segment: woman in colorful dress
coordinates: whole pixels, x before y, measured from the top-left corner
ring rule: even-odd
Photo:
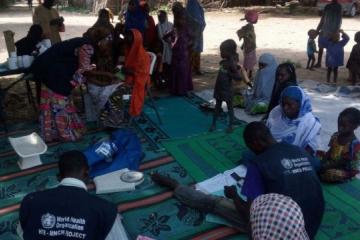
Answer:
[[[59,141],[75,141],[80,139],[85,131],[85,127],[78,115],[71,96],[72,90],[86,81],[84,73],[94,70],[94,66],[91,65],[91,58],[94,53],[94,48],[101,40],[107,36],[105,31],[99,29],[87,32],[83,37],[70,39],[53,46],[35,60],[31,70],[37,82],[37,86],[41,86],[40,97],[40,121],[41,135],[46,142]],[[99,73],[93,72],[93,74],[108,75],[105,73]]]

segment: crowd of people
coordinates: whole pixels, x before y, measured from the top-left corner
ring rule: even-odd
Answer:
[[[311,99],[297,83],[296,70],[292,63],[279,64],[271,53],[262,54],[257,61],[255,26],[258,20],[258,12],[249,10],[245,15],[246,25],[237,31],[238,40],[243,42],[242,48],[244,60],[240,65],[236,42],[230,38],[220,44],[221,59],[214,89],[215,106],[213,120],[209,130],[214,132],[223,101],[227,104],[229,119],[228,133],[233,130],[234,118],[234,106],[240,106],[249,114],[264,114],[262,121],[249,123],[244,130],[243,136],[249,151],[242,156],[247,172],[241,192],[247,200],[242,199],[234,186],[224,186],[225,198],[209,195],[180,184],[173,179],[159,174],[150,175],[154,182],[174,190],[174,197],[185,204],[203,211],[217,214],[225,218],[241,231],[249,233],[253,239],[314,239],[321,222],[324,211],[324,199],[320,182],[339,183],[350,181],[359,173],[360,143],[353,132],[360,126],[360,110],[350,107],[342,111],[338,118],[338,129],[331,138],[328,152],[321,152],[318,145],[322,122],[312,113]],[[49,38],[53,46],[37,57],[31,67],[37,86],[39,100],[41,135],[46,142],[79,140],[86,129],[78,115],[71,96],[76,87],[85,84],[92,98],[99,120],[106,126],[117,126],[125,122],[123,95],[131,92],[130,106],[128,112],[132,118],[141,114],[145,96],[145,90],[152,80],[157,86],[166,85],[171,95],[183,96],[193,90],[192,74],[202,74],[200,57],[203,50],[203,32],[206,25],[203,9],[198,0],[188,0],[185,8],[180,2],[175,2],[172,7],[174,23],[169,22],[166,11],[158,11],[158,25],[149,13],[149,7],[146,2],[130,0],[122,22],[115,25],[111,23],[110,12],[106,9],[100,10],[95,24],[79,37],[61,41],[59,33],[64,29],[64,20],[52,7],[55,0],[47,0],[34,11],[34,24],[25,38],[17,42],[17,51],[27,55],[36,50],[36,44],[43,38]],[[74,216],[74,218],[83,219],[86,226],[81,233],[92,239],[120,239],[127,239],[120,219],[114,206],[87,193],[85,184],[88,173],[86,158],[81,152],[73,151],[61,155],[59,163],[61,185],[54,189],[28,195],[21,204],[19,232],[27,239],[38,239],[43,232],[36,230],[50,223],[54,215]],[[344,64],[344,47],[350,38],[341,28],[341,6],[334,0],[326,8],[317,29],[308,31],[309,39],[307,49],[309,70],[320,66],[324,47],[326,51],[327,81],[332,73],[336,83],[338,67]],[[360,31],[355,34],[356,42],[347,65],[353,85],[360,74]],[[241,97],[234,94],[233,81],[244,81],[250,88]],[[154,52],[157,56],[154,73],[150,79],[151,58],[147,52]],[[316,46],[315,37],[319,37],[319,52]],[[259,69],[254,74],[254,67],[258,61]],[[315,65],[315,53],[318,53],[318,61]],[[70,194],[77,197],[65,199]],[[273,219],[283,222],[277,224]]]
[[[141,112],[146,88],[150,85],[150,58],[148,52],[156,53],[157,59],[152,77],[153,82],[158,86],[167,86],[170,94],[180,96],[188,94],[193,88],[192,74],[202,74],[200,66],[200,55],[203,50],[203,32],[206,25],[203,8],[197,0],[189,0],[185,8],[179,1],[173,5],[174,24],[169,22],[165,11],[158,11],[158,25],[149,13],[149,7],[146,2],[135,0],[129,1],[127,11],[121,16],[124,20],[114,26],[111,22],[111,12],[107,9],[100,9],[97,22],[81,36],[62,41],[59,33],[65,29],[64,20],[53,7],[55,0],[45,0],[43,4],[34,9],[33,23],[27,36],[16,43],[18,55],[25,55],[38,54],[38,43],[45,38],[51,41],[52,47],[43,53],[39,54],[32,65],[30,71],[37,83],[37,91],[40,107],[40,116],[41,134],[46,142],[59,140],[66,141],[75,141],[81,138],[85,129],[84,125],[78,116],[72,98],[72,92],[77,86],[86,85],[93,102],[96,114],[101,122],[108,126],[117,126],[124,121],[124,105],[121,97],[130,90],[132,95],[129,112],[132,117],[137,117]]]

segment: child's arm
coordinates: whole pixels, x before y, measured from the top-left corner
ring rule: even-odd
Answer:
[[[243,37],[244,39],[245,34],[245,32],[244,28],[240,28],[242,29],[239,29],[236,33],[239,39],[240,42]]]
[[[340,33],[342,33],[342,40],[340,42],[342,46],[344,46],[348,43],[350,39],[348,35],[342,30],[340,30]]]

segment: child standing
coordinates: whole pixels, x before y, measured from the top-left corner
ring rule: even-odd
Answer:
[[[316,30],[312,29],[308,31],[308,35],[309,37],[307,45],[307,54],[308,56],[307,69],[313,70],[315,61],[315,53],[319,52],[317,50],[317,49],[315,41],[316,36],[317,38],[317,34]]]
[[[343,182],[351,179],[359,172],[357,165],[360,159],[360,142],[356,137],[354,133],[355,129],[360,126],[360,111],[357,109],[352,107],[346,109],[341,112],[338,118],[338,132],[334,133],[329,143],[330,148],[323,159],[322,164],[322,169],[320,172],[320,177],[323,181],[328,182]]]
[[[351,78],[352,84],[355,85],[357,80],[357,77],[360,77],[360,32],[357,32],[355,35],[355,39],[354,39],[356,43],[353,47],[351,53],[346,67],[350,70],[349,71]]]
[[[221,110],[221,106],[223,101],[225,101],[227,105],[229,117],[229,123],[228,127],[227,132],[232,132],[233,128],[234,117],[233,102],[233,92],[232,81],[233,79],[239,81],[243,79],[249,84],[246,74],[245,70],[240,66],[241,72],[239,70],[238,61],[237,46],[234,40],[229,39],[221,43],[220,47],[220,51],[222,60],[220,62],[220,67],[217,78],[214,91],[214,97],[216,100],[215,113],[214,111],[213,121],[209,131],[214,131],[216,128],[216,122]]]
[[[248,23],[240,29],[237,32],[238,37],[240,42],[243,38],[244,39],[243,44],[241,48],[243,51],[244,57],[244,61],[243,65],[247,72],[249,77],[251,78],[253,69],[256,64],[257,60],[256,55],[256,37],[254,29],[254,24],[256,24],[258,20],[258,15],[257,11],[253,10],[249,10],[251,11],[247,11],[245,15],[245,19]]]
[[[158,71],[162,80],[165,80],[167,83],[171,72],[170,69],[172,57],[172,48],[171,43],[168,42],[163,39],[165,35],[173,31],[173,25],[172,23],[168,21],[168,19],[166,11],[161,10],[158,14],[158,24],[156,25],[158,37],[159,41],[160,39],[161,47],[160,46],[159,51],[161,48],[162,52],[157,55],[159,55],[161,60],[159,64]]]
[[[327,77],[327,82],[330,82],[331,73],[333,72],[333,79],[335,84],[337,82],[338,68],[339,66],[343,66],[344,62],[344,46],[348,43],[349,39],[349,36],[342,30],[341,30],[337,33],[333,34],[333,35],[330,39],[324,38],[320,39],[321,43],[327,51],[326,55]],[[342,34],[342,38],[340,42],[340,33]]]

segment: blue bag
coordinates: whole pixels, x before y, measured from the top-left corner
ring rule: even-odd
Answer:
[[[106,140],[89,147],[89,148],[84,151],[84,153],[87,158],[88,163],[90,167],[90,175],[92,178],[97,176],[102,175],[119,170],[125,168],[132,170],[138,170],[141,161],[142,155],[141,143],[139,139],[136,134],[132,131],[127,129],[121,129],[112,133],[110,140]]]

